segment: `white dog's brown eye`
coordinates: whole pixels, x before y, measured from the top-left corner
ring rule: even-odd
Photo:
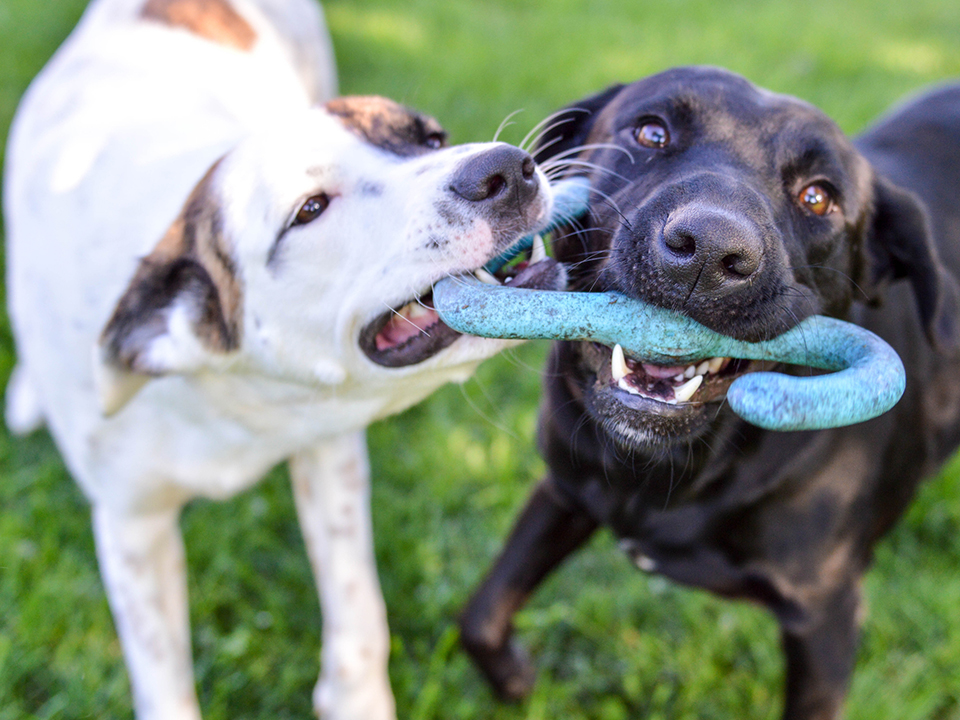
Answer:
[[[667,146],[670,141],[670,136],[666,127],[661,123],[654,121],[648,121],[637,127],[635,131],[635,137],[638,143],[642,146],[655,149],[659,149]]]
[[[307,199],[301,206],[291,224],[293,226],[306,224],[314,220],[318,217],[325,211],[329,204],[329,198],[324,192]]]
[[[835,210],[836,206],[829,190],[822,185],[817,183],[813,183],[804,187],[798,195],[798,200],[802,207],[816,215],[820,216],[824,216]]]

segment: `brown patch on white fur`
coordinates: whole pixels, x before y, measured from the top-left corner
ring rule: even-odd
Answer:
[[[224,0],[148,0],[141,11],[141,17],[159,22],[172,27],[181,28],[215,43],[248,52],[253,46],[257,38],[255,31],[239,13]]]
[[[389,99],[377,96],[353,96],[337,98],[326,103],[324,109],[339,118],[347,128],[375,146],[403,157],[417,155],[445,144],[446,134],[441,125],[434,119],[403,106]],[[427,145],[431,139],[438,141],[436,146]]]
[[[151,253],[144,258],[102,333],[101,342],[116,365],[135,371],[153,374],[140,358],[144,339],[151,337],[159,324],[161,315],[180,300],[187,299],[197,311],[193,326],[197,338],[209,351],[228,352],[239,347],[242,324],[242,293],[236,268],[223,234],[222,219],[212,186],[212,177],[219,163],[215,163],[193,190],[180,214]]]

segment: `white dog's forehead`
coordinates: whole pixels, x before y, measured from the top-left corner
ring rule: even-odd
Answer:
[[[334,195],[362,190],[383,189],[385,181],[393,189],[411,192],[410,188],[393,188],[390,178],[400,166],[412,173],[421,166],[442,171],[463,154],[469,152],[468,147],[449,148],[440,153],[444,160],[431,161],[446,139],[441,126],[434,120],[383,98],[341,98],[324,107],[280,118],[270,130],[247,139],[224,159],[225,172],[220,172],[217,182],[221,197],[242,208],[263,207],[269,224],[282,223],[295,205],[318,191]]]

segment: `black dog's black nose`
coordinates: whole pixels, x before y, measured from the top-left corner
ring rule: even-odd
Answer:
[[[451,182],[450,189],[460,197],[471,202],[483,202],[488,201],[496,205],[523,204],[533,199],[539,191],[539,182],[536,176],[536,166],[532,157],[524,151],[509,145],[499,145],[494,148],[471,158],[458,168]]]
[[[662,232],[662,243],[658,253],[661,266],[668,277],[689,291],[716,293],[733,290],[747,282],[760,268],[763,256],[763,238],[761,229],[752,221],[721,208],[690,205],[672,212]]]

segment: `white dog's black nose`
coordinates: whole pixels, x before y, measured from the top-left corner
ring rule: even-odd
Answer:
[[[527,152],[510,145],[499,145],[494,148],[470,158],[457,169],[449,187],[456,195],[470,202],[486,202],[491,204],[491,210],[510,207],[522,210],[524,205],[534,199],[539,191],[540,184],[536,174],[536,163]]]

